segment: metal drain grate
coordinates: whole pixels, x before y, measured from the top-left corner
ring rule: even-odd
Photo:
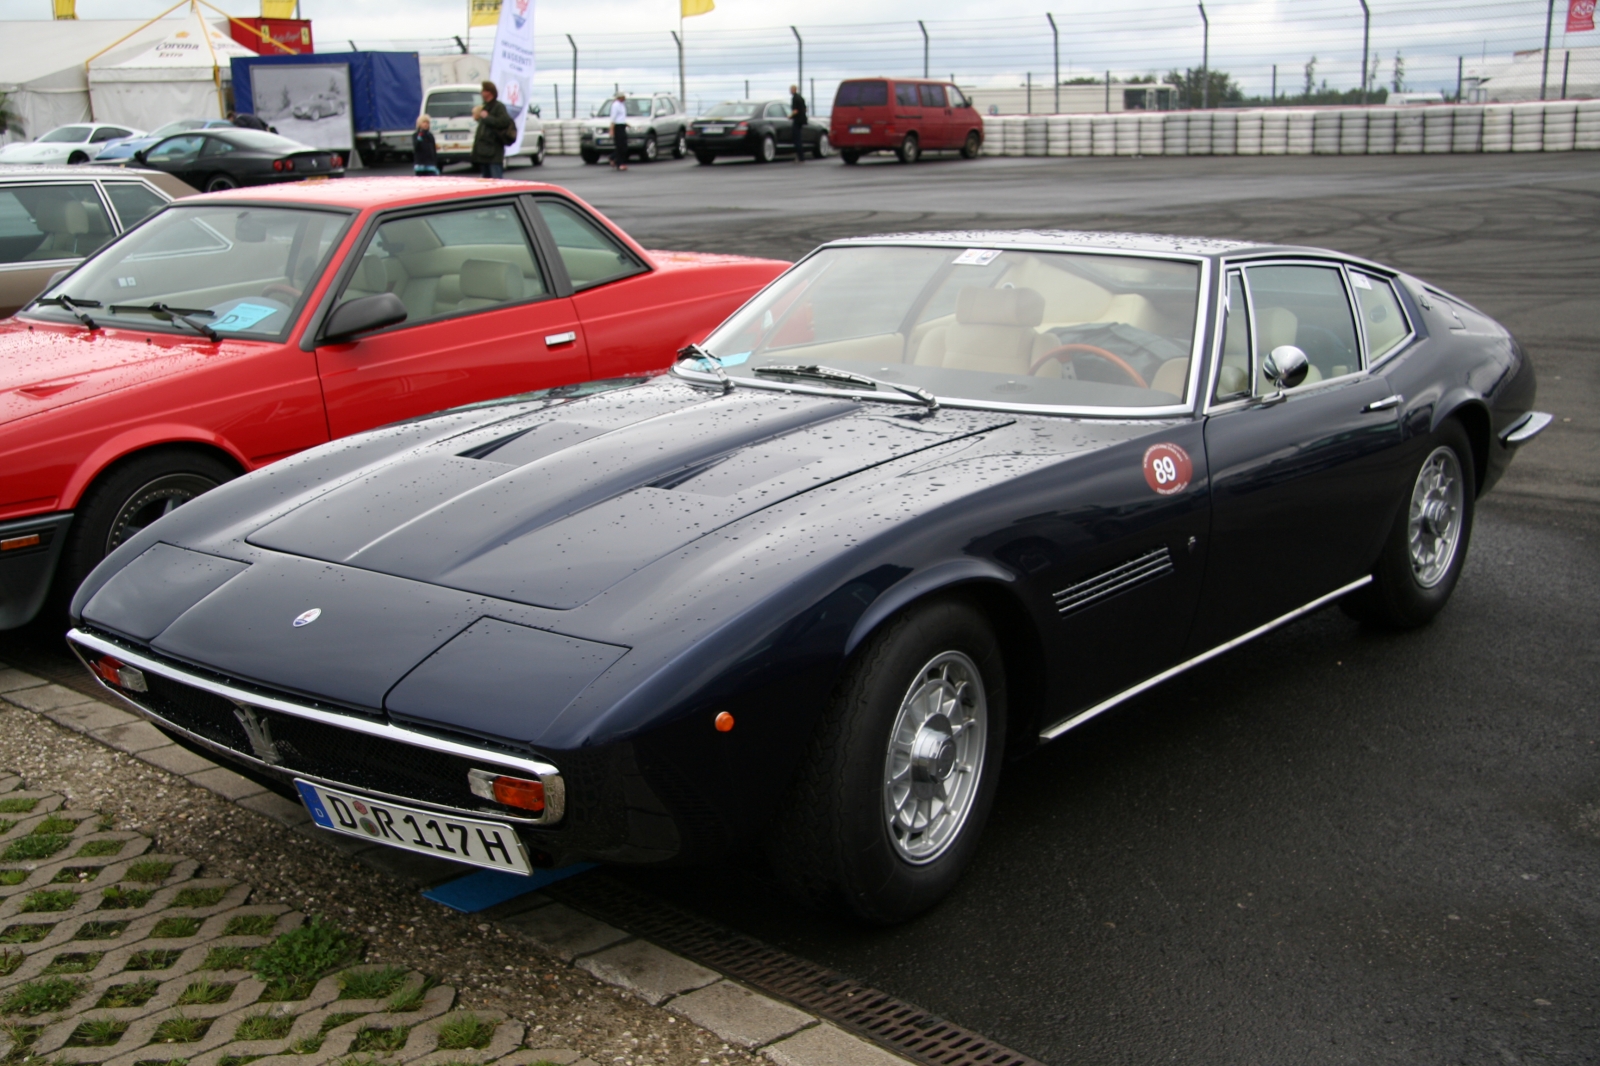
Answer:
[[[1035,1060],[858,981],[663,902],[603,874],[591,874],[577,880],[547,887],[544,893],[582,911],[829,1020],[898,1053],[929,1066],[1042,1066]]]

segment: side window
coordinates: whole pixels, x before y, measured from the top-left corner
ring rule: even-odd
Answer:
[[[81,258],[94,252],[112,236],[111,221],[93,185],[85,183],[81,185],[56,184],[0,188],[0,263],[17,263]]]
[[[147,160],[152,163],[175,165],[187,164],[197,159],[206,138],[199,135],[182,135],[169,138],[154,145],[146,154]]]
[[[381,223],[337,302],[385,292],[395,293],[407,308],[406,326],[453,314],[515,304],[544,295],[548,290],[519,216],[511,204],[413,215]]]
[[[1241,275],[1236,270],[1228,274],[1226,315],[1223,328],[1223,342],[1213,401],[1220,402],[1249,395],[1252,376],[1252,352],[1249,308]]]
[[[235,145],[218,138],[206,138],[206,142],[201,154],[201,158],[211,159],[223,156],[235,151]]]
[[[673,110],[670,100],[663,98],[656,98],[654,106],[654,116],[663,116],[671,114]]]
[[[1369,361],[1375,361],[1395,349],[1411,332],[1411,328],[1389,280],[1351,269],[1349,275],[1366,335]]]
[[[103,186],[124,229],[130,228],[165,205],[167,201],[141,182],[108,182]]]
[[[897,84],[895,88],[896,105],[904,107],[914,107],[918,106],[917,86],[913,84]]]
[[[956,108],[963,108],[972,107],[971,103],[955,85],[946,86],[951,107]]]
[[[558,251],[574,287],[580,289],[640,272],[644,267],[596,223],[571,206],[554,200],[539,200],[538,205],[540,215],[552,234]]]
[[[90,143],[104,143],[130,135],[130,131],[115,127],[100,127],[94,131],[90,138]]]
[[[1263,356],[1282,345],[1296,345],[1306,353],[1310,366],[1304,385],[1347,374],[1360,368],[1359,346],[1353,316],[1340,271],[1336,267],[1300,265],[1249,267],[1247,273],[1258,350]],[[1263,392],[1272,391],[1272,384],[1261,379],[1258,366],[1256,388]]]
[[[919,89],[922,106],[927,107],[943,108],[947,106],[945,89],[944,85],[921,85]]]
[[[781,120],[787,118],[789,114],[788,110],[785,105],[779,102],[773,102],[768,104],[765,110],[765,117],[769,119]]]

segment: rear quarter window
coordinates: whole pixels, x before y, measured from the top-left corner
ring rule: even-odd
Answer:
[[[835,107],[860,106],[885,106],[888,102],[888,83],[883,81],[856,81],[842,83],[838,89],[834,103]]]

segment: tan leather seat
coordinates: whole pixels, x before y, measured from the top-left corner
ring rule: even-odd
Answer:
[[[89,213],[82,202],[69,199],[48,199],[39,203],[34,213],[34,223],[45,235],[44,241],[24,258],[28,260],[43,260],[76,257],[87,253],[79,250],[80,244],[96,246],[101,242],[83,240],[90,232]]]
[[[1015,375],[1028,375],[1034,360],[1057,345],[1053,338],[1039,334],[1036,328],[1043,320],[1044,300],[1038,291],[1027,288],[992,288],[970,285],[958,291],[954,324],[929,331],[919,346],[915,362],[920,365]]]
[[[526,291],[522,272],[514,263],[483,259],[468,259],[462,263],[459,278],[460,289],[462,296],[456,306],[459,311],[514,302],[524,299]]]
[[[1150,388],[1155,391],[1166,392],[1179,399],[1183,397],[1188,376],[1189,360],[1184,357],[1165,361],[1158,369],[1150,382]]]

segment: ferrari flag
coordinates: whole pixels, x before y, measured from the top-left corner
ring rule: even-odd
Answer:
[[[1566,27],[1566,32],[1571,33],[1595,30],[1595,0],[1569,0],[1569,6]]]
[[[488,26],[497,26],[500,19],[501,0],[469,0],[469,27]]]
[[[714,0],[681,0],[681,17],[688,17],[700,15],[713,11],[715,7]]]
[[[505,148],[506,155],[513,155],[520,151],[528,114],[530,95],[535,69],[533,10],[533,0],[502,0],[491,62],[490,78],[498,88],[500,102],[504,104],[515,123],[517,139]]]

